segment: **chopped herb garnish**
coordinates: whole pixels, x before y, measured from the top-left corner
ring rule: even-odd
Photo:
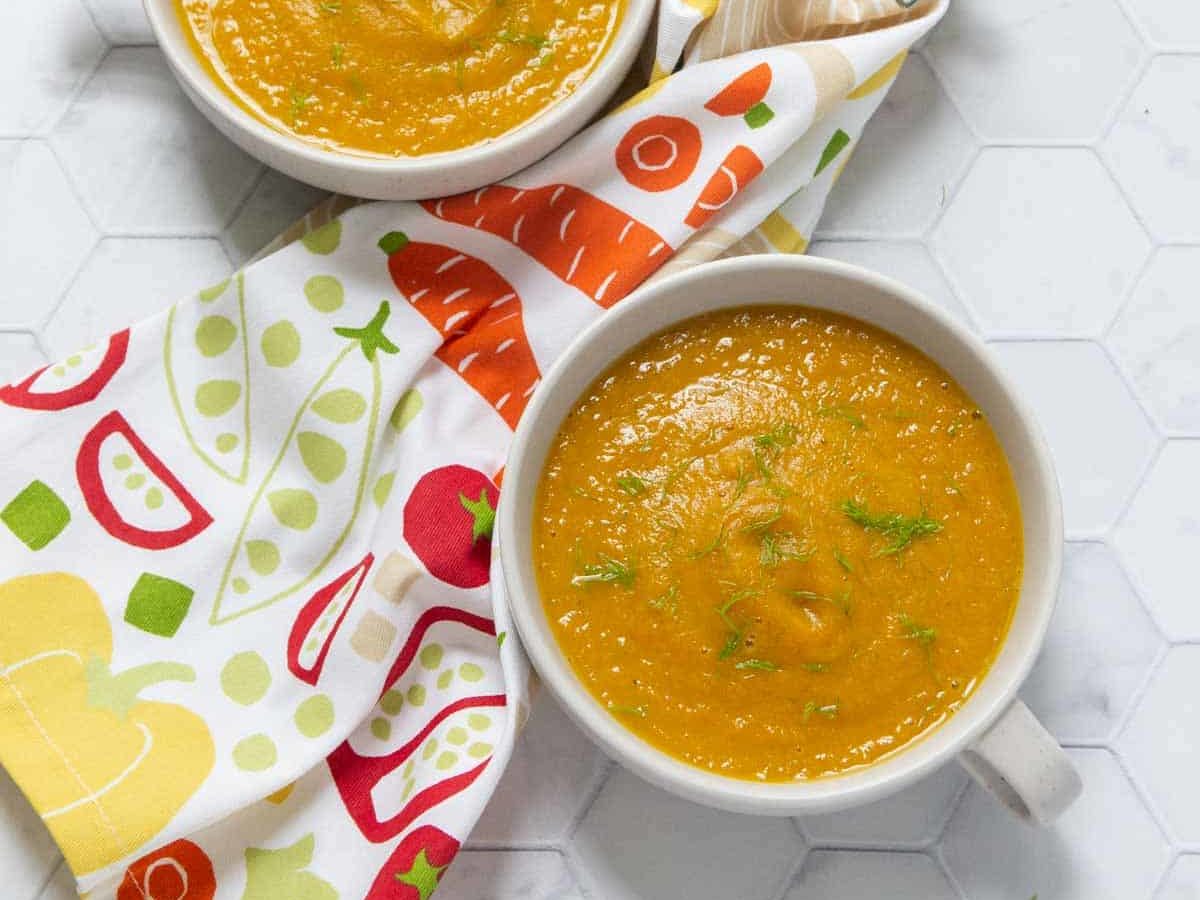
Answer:
[[[305,110],[312,99],[311,93],[298,91],[294,87],[291,92],[291,119],[294,125],[298,118],[302,116]]]
[[[853,568],[849,560],[839,548],[834,547],[832,553],[838,565],[848,573],[853,573]]]
[[[524,44],[539,49],[545,47],[549,42],[547,36],[530,33],[518,33],[507,29],[497,32],[496,39],[502,43],[517,44]]]
[[[756,467],[764,480],[771,481],[774,476],[773,472],[770,467],[770,463],[765,452],[760,448],[756,447],[753,454]]]
[[[776,511],[772,514],[764,518],[751,522],[740,529],[741,532],[748,533],[761,533],[765,531],[778,521],[782,517],[783,513],[782,507],[777,507]]]
[[[785,561],[805,561],[812,556],[812,550],[796,549],[794,536],[787,532],[768,532],[763,533],[759,557],[760,565],[766,568],[773,568]]]
[[[927,648],[936,640],[936,630],[932,627],[923,627],[917,623],[906,614],[900,614],[899,621],[905,638],[916,640],[923,647]]]
[[[779,423],[771,431],[754,437],[754,443],[760,448],[777,451],[795,444],[796,436],[795,437],[796,427],[788,423]]]
[[[632,587],[636,574],[635,566],[602,554],[601,561],[595,564],[585,565],[582,574],[572,577],[572,584],[577,586],[592,583],[615,583],[627,588]]]
[[[575,484],[568,489],[570,493],[578,497],[595,501],[599,499]]]
[[[536,65],[543,67],[550,64],[554,60],[555,56],[554,51],[549,51],[542,54],[536,61]]]
[[[648,711],[645,705],[632,706],[624,705],[615,705],[610,703],[607,708],[611,712],[621,714],[633,715],[644,718]]]
[[[867,426],[863,418],[855,412],[853,408],[847,405],[838,405],[836,406],[822,406],[818,408],[818,414],[824,417],[841,419],[851,425],[854,430],[861,430]]]
[[[736,502],[744,493],[752,477],[751,473],[745,469],[743,462],[739,459],[738,468],[738,473],[732,502]]]
[[[800,664],[800,667],[806,671],[817,673],[828,671],[829,667],[828,663],[816,662],[806,662]]]
[[[839,703],[835,702],[821,705],[811,700],[804,705],[802,719],[806,723],[814,713],[828,718],[834,718],[839,712]]]
[[[842,611],[846,616],[850,616],[851,612],[851,606],[850,602],[851,590],[847,585],[843,590],[833,601]]]
[[[741,670],[749,669],[767,671],[778,671],[780,667],[770,661],[757,659],[745,659],[735,664],[735,668]]]
[[[756,589],[747,589],[733,593],[721,606],[715,608],[715,610],[730,633],[719,654],[719,659],[725,660],[736,651],[741,643],[743,633],[742,628],[732,621],[728,614],[730,609],[741,600],[748,596],[758,593]]]
[[[726,529],[723,524],[721,529],[715,537],[707,544],[695,550],[688,554],[690,559],[699,559],[713,552],[717,549],[724,543],[726,536]]]
[[[825,595],[809,590],[789,590],[788,593],[792,596],[800,600],[807,602],[835,602],[833,599]]]
[[[650,600],[649,604],[652,608],[665,611],[672,615],[676,614],[678,607],[678,600],[679,588],[677,584],[672,584],[664,593]]]
[[[700,458],[697,455],[681,462],[671,469],[662,483],[660,493],[660,498],[665,497],[668,492],[678,478],[695,462]]]
[[[840,510],[854,522],[865,529],[876,531],[889,539],[889,543],[879,551],[877,555],[892,555],[900,553],[916,538],[938,533],[942,530],[942,524],[928,516],[923,509],[918,516],[906,516],[899,513],[886,513],[878,514],[870,512],[866,506],[854,500],[847,499],[841,505]]]
[[[733,630],[727,639],[719,654],[719,659],[723,660],[734,654],[740,645],[743,633],[739,630]]]
[[[364,101],[366,96],[366,88],[364,83],[359,75],[356,73],[350,76],[349,80],[350,86],[355,96],[355,100],[360,103]]]
[[[465,64],[462,58],[455,59],[455,76],[457,88],[461,93],[465,88]]]
[[[631,475],[619,476],[616,480],[618,487],[630,496],[637,496],[643,493],[647,490],[647,484],[643,479],[636,475],[630,474]]]
[[[334,67],[341,68],[344,51],[343,45],[339,43],[334,43],[331,47],[331,60]]]
[[[330,14],[339,14],[342,10],[341,0],[323,0],[319,4],[319,8],[323,11]]]

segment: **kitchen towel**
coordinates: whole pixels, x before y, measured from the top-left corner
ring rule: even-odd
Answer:
[[[506,181],[464,195],[415,203],[354,204],[337,197],[234,277],[0,391],[0,759],[43,818],[88,897],[125,900],[428,899],[492,793],[527,712],[529,672],[511,628],[490,555],[494,515],[510,435],[545,369],[574,335],[645,281],[719,256],[804,250],[825,198],[910,48],[944,13],[945,0],[661,0],[649,86],[539,163]]]

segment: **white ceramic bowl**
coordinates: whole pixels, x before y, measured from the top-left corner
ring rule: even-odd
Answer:
[[[1056,599],[1062,556],[1062,522],[1058,485],[1047,449],[1029,411],[982,343],[964,327],[911,289],[857,267],[808,257],[750,256],[696,267],[637,291],[579,335],[545,377],[522,419],[510,451],[498,517],[498,538],[508,600],[521,641],[545,683],[579,725],[610,755],[649,781],[696,802],[741,812],[780,815],[826,812],[878,799],[910,784],[957,755],[967,769],[1021,817],[1044,822],[1053,819],[1079,794],[1079,779],[1061,749],[1014,696],[1040,648]],[[717,775],[676,760],[626,730],[584,687],[561,653],[542,608],[532,564],[531,540],[534,497],[546,456],[563,419],[589,384],[620,356],[642,340],[686,318],[717,309],[764,303],[794,303],[843,313],[874,324],[911,343],[943,366],[980,405],[1006,452],[1019,493],[1023,516],[1025,563],[1022,590],[1010,632],[992,668],[964,706],[941,727],[877,763],[836,777],[786,783],[751,782]]]
[[[583,127],[601,109],[626,76],[644,40],[654,8],[654,0],[626,0],[625,13],[610,46],[593,71],[571,94],[504,136],[462,150],[411,157],[373,157],[330,150],[276,130],[244,110],[206,72],[189,43],[173,0],[142,0],[156,38],[182,88],[198,108],[229,139],[262,162],[294,178],[340,194],[371,199],[404,200],[448,196],[500,180],[540,159]]]

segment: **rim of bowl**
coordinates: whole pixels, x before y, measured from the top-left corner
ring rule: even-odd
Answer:
[[[1063,528],[1060,490],[1049,449],[1032,411],[980,338],[919,292],[886,276],[843,262],[812,257],[754,255],[702,264],[640,289],[578,333],[547,373],[524,413],[513,440],[498,512],[498,543],[510,613],[523,645],[539,675],[569,715],[605,752],[649,782],[686,799],[735,812],[769,815],[813,814],[849,808],[891,795],[940,767],[980,737],[1014,701],[1042,646],[1056,602],[1062,563]],[[547,624],[535,580],[529,593],[522,592],[518,552],[512,544],[519,540],[516,501],[504,499],[536,488],[545,459],[528,460],[529,447],[536,429],[562,427],[560,422],[540,422],[554,386],[594,341],[609,333],[621,334],[623,322],[636,319],[653,304],[669,305],[672,298],[686,297],[690,284],[722,276],[741,277],[730,303],[698,311],[685,301],[675,305],[670,321],[633,340],[621,338],[596,375],[646,337],[712,309],[752,305],[754,301],[823,308],[821,298],[803,295],[761,297],[754,286],[754,276],[767,268],[788,277],[818,273],[887,294],[929,324],[947,332],[977,370],[998,389],[998,400],[1012,412],[1020,450],[1029,451],[1034,492],[1041,500],[1039,522],[1047,554],[1036,584],[1027,584],[1029,551],[1026,517],[1029,513],[1022,501],[1022,530],[1026,539],[1025,568],[1018,606],[1003,643],[977,689],[954,715],[891,753],[868,764],[837,775],[790,782],[760,782],[716,774],[684,762],[640,738],[609,714],[576,676]],[[989,681],[1009,648],[1025,592],[1042,595],[1003,683]],[[915,342],[880,323],[872,314],[843,313],[878,327],[912,346]],[[941,367],[947,366],[937,352],[917,347]]]
[[[607,95],[597,100],[596,94],[614,91],[632,66],[648,28],[656,0],[624,0],[625,11],[610,45],[594,68],[572,92],[500,136],[465,148],[415,156],[372,156],[319,145],[274,128],[240,105],[206,72],[189,43],[172,0],[142,0],[155,40],[178,77],[234,128],[252,138],[269,144],[274,150],[305,162],[358,175],[434,175],[458,167],[479,163],[504,153],[518,153],[542,134],[560,127],[580,106],[592,101],[602,105]],[[568,133],[558,145],[573,136]]]

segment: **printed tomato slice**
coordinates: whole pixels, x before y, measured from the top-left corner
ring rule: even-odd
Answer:
[[[298,614],[289,636],[287,648],[287,664],[290,671],[300,680],[311,685],[317,684],[332,644],[360,590],[374,561],[374,555],[368,552],[361,562],[315,593]]]
[[[166,549],[185,543],[210,525],[213,519],[159,457],[155,455],[119,412],[114,411],[101,418],[81,442],[76,461],[76,475],[86,505],[97,522],[112,536],[128,544],[147,549]]]
[[[403,511],[403,534],[410,547],[432,575],[444,582],[460,588],[475,588],[488,583],[491,554],[491,541],[498,491],[487,476],[477,470],[458,465],[453,465],[431,470],[419,479],[410,494]]]
[[[19,383],[0,387],[0,401],[10,406],[41,411],[55,411],[77,406],[95,399],[122,366],[126,357],[130,335],[129,328],[113,335],[103,347],[98,346],[69,357],[61,363],[41,368]]]
[[[209,858],[199,846],[189,840],[181,839],[170,843],[144,856],[129,866],[116,892],[116,900],[213,900],[216,892],[216,881],[214,868]]]
[[[458,852],[460,841],[433,825],[423,825],[404,836],[378,873],[364,900],[427,900],[438,885],[443,873]]]
[[[700,157],[702,142],[700,131],[691,121],[680,117],[659,115],[649,117],[634,124],[621,139],[615,151],[615,162],[623,177],[633,186],[649,192],[662,192],[677,187],[688,179],[694,171]]]

